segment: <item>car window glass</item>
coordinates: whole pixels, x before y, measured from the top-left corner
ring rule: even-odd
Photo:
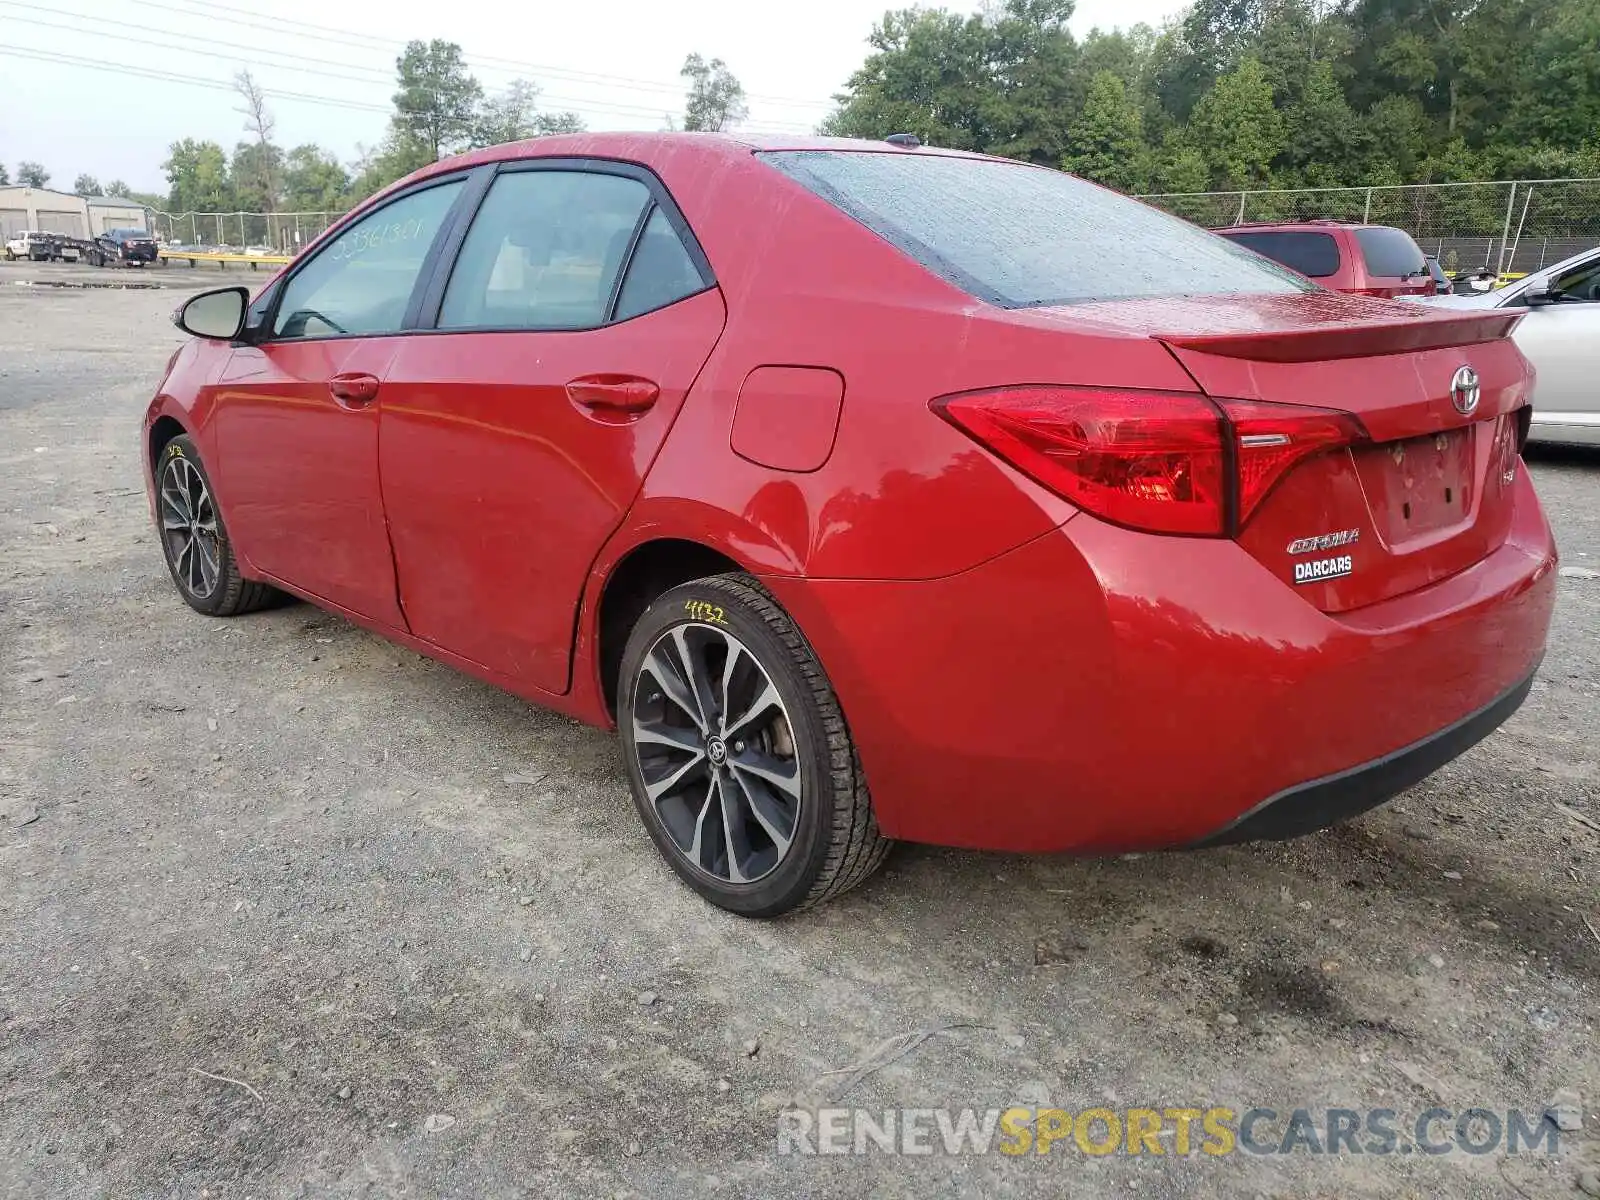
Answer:
[[[705,285],[686,248],[663,211],[656,207],[649,220],[629,263],[618,301],[614,319],[622,320],[660,308],[701,290]]]
[[[1219,231],[1230,240],[1287,266],[1303,275],[1313,278],[1325,278],[1335,275],[1341,267],[1341,257],[1337,240],[1328,233],[1288,231],[1226,231]]]
[[[1589,302],[1600,301],[1600,261],[1593,261],[1568,272],[1554,281],[1553,290],[1559,293],[1564,302]]]
[[[1374,226],[1355,229],[1355,234],[1362,251],[1368,274],[1374,277],[1397,278],[1419,275],[1427,271],[1424,255],[1411,236],[1402,230],[1390,227]]]
[[[385,205],[345,229],[336,239],[325,245],[287,282],[274,326],[274,335],[281,338],[317,337],[341,334],[382,334],[400,330],[413,288],[426,256],[462,185],[458,180],[407,195]]]
[[[647,187],[634,178],[595,172],[538,170],[505,173],[495,179],[467,234],[444,295],[438,322],[439,328],[580,329],[603,325],[613,288],[635,228],[651,195]]]
[[[1142,297],[1303,292],[1312,284],[1172,215],[1061,172],[1008,161],[931,154],[843,151],[779,151],[762,153],[761,158],[879,235],[928,270],[974,296],[1008,308]]]

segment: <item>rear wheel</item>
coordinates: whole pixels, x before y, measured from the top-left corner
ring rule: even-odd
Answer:
[[[232,616],[266,607],[282,600],[282,594],[269,585],[242,577],[204,468],[192,439],[184,434],[165,444],[155,468],[157,525],[169,571],[183,599],[198,612],[215,616]]]
[[[663,594],[640,616],[624,653],[617,714],[635,803],[652,838],[677,873],[706,899],[741,916],[768,917],[823,902],[863,881],[882,863],[892,843],[879,832],[856,753],[836,697],[807,642],[777,603],[745,575],[722,575],[685,584]]]

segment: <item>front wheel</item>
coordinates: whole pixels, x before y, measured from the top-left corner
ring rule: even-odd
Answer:
[[[167,565],[182,598],[196,611],[213,616],[232,616],[266,607],[279,601],[283,595],[269,585],[242,577],[206,472],[192,439],[184,434],[165,444],[155,466],[157,524]]]
[[[618,693],[618,720],[634,802],[654,842],[681,878],[712,903],[740,915],[766,918],[826,901],[861,882],[880,866],[892,844],[879,830],[853,743],[836,697],[816,657],[788,615],[748,576],[727,574],[691,582],[664,593],[640,616],[624,653]]]

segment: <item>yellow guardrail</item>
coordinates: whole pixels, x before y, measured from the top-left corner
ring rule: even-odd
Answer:
[[[286,255],[255,255],[163,249],[158,252],[163,262],[185,261],[192,267],[203,262],[215,262],[224,270],[232,263],[248,264],[253,271],[258,264],[277,266],[289,263],[293,257]]]

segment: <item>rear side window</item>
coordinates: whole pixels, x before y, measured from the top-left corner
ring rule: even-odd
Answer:
[[[1300,292],[1311,286],[1291,274],[1177,218],[1061,172],[1005,161],[887,152],[786,151],[764,153],[763,159],[863,224],[933,272],[975,297],[1008,308],[1145,297]]]
[[[1324,278],[1337,274],[1341,265],[1341,257],[1337,240],[1328,233],[1283,231],[1239,231],[1225,230],[1220,232],[1229,240],[1283,264],[1303,275],[1313,278]]]
[[[445,292],[438,321],[438,328],[583,329],[602,325],[628,245],[651,197],[647,186],[633,178],[596,172],[553,170],[507,172],[496,177],[468,232]]]
[[[678,235],[662,210],[656,207],[648,221],[630,262],[619,297],[615,317],[619,321],[663,307],[702,289],[705,285],[696,266]]]
[[[1427,273],[1428,269],[1424,255],[1410,235],[1399,229],[1388,227],[1362,227],[1354,231],[1362,251],[1368,274],[1375,277],[1405,277]]]

